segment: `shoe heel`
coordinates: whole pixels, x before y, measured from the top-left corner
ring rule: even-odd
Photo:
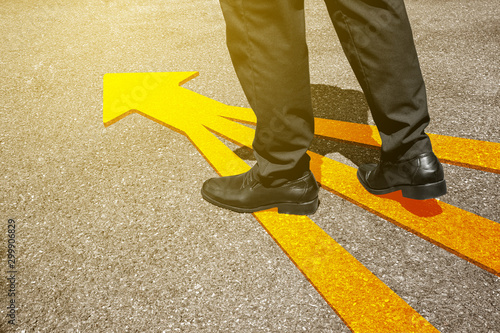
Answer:
[[[434,183],[416,186],[410,186],[402,188],[402,193],[403,197],[419,200],[424,200],[438,197],[443,195],[447,193],[446,182],[443,180],[438,182]]]
[[[283,203],[277,205],[278,213],[282,214],[303,215],[310,215],[315,213],[318,207],[319,203],[318,198],[316,198],[310,202],[302,203]]]

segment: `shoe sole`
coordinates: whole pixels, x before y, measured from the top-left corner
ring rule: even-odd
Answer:
[[[275,203],[267,205],[260,206],[252,208],[243,208],[235,206],[228,205],[220,202],[204,194],[203,190],[201,193],[203,198],[207,201],[217,206],[241,213],[251,213],[278,207],[278,213],[282,214],[303,215],[311,215],[315,213],[319,205],[319,201],[317,197],[311,201],[302,203]]]
[[[358,180],[365,189],[372,194],[377,195],[381,195],[391,193],[400,190],[402,191],[402,196],[407,198],[419,200],[423,200],[435,198],[447,194],[446,180],[442,180],[438,182],[421,185],[401,185],[388,188],[384,189],[373,189],[366,185],[360,176],[358,170],[357,176]]]

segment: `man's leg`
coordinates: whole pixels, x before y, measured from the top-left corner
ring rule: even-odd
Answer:
[[[245,174],[227,177],[214,178],[205,182],[202,189],[202,195],[208,201],[219,206],[241,212],[250,212],[277,207],[279,212],[295,214],[313,214],[318,206],[318,186],[309,168],[309,157],[306,153],[314,134],[310,89],[308,57],[306,44],[303,0],[220,0],[227,29],[227,44],[236,73],[251,106],[257,117],[256,132],[253,147],[257,163],[250,171]]]
[[[279,180],[299,178],[309,167],[309,158],[306,152],[314,135],[310,88],[308,56],[306,43],[303,0],[220,0],[227,28],[227,44],[236,73],[248,100],[257,117],[256,135],[253,144],[254,153],[259,166],[259,176],[279,182]]]
[[[426,93],[409,22],[403,0],[325,0],[331,18],[345,52],[365,95],[382,140],[381,165],[362,165],[358,172],[358,178],[367,190],[375,194],[383,194],[402,189],[403,195],[417,199],[433,198],[446,193],[442,166],[432,152],[431,142],[424,131],[429,122]]]

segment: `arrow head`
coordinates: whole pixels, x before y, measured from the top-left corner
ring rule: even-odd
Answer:
[[[161,95],[166,89],[173,89],[177,88],[186,82],[199,75],[197,71],[191,72],[175,72],[153,73],[108,73],[104,75],[103,82],[103,122],[106,127],[116,122],[129,114],[137,111],[146,112],[152,109],[160,109],[163,99]]]

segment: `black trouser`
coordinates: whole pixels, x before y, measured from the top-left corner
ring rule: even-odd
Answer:
[[[257,117],[256,135],[253,143],[254,153],[259,166],[259,176],[267,178],[296,178],[309,168],[309,158],[306,153],[314,134],[310,87],[308,54],[305,36],[304,0],[220,0],[227,29],[227,44],[235,70],[248,100]],[[386,160],[401,160],[411,158],[421,153],[432,151],[431,143],[424,130],[429,121],[425,88],[403,0],[325,0],[329,13],[346,55],[362,88],[382,139],[381,159]]]

